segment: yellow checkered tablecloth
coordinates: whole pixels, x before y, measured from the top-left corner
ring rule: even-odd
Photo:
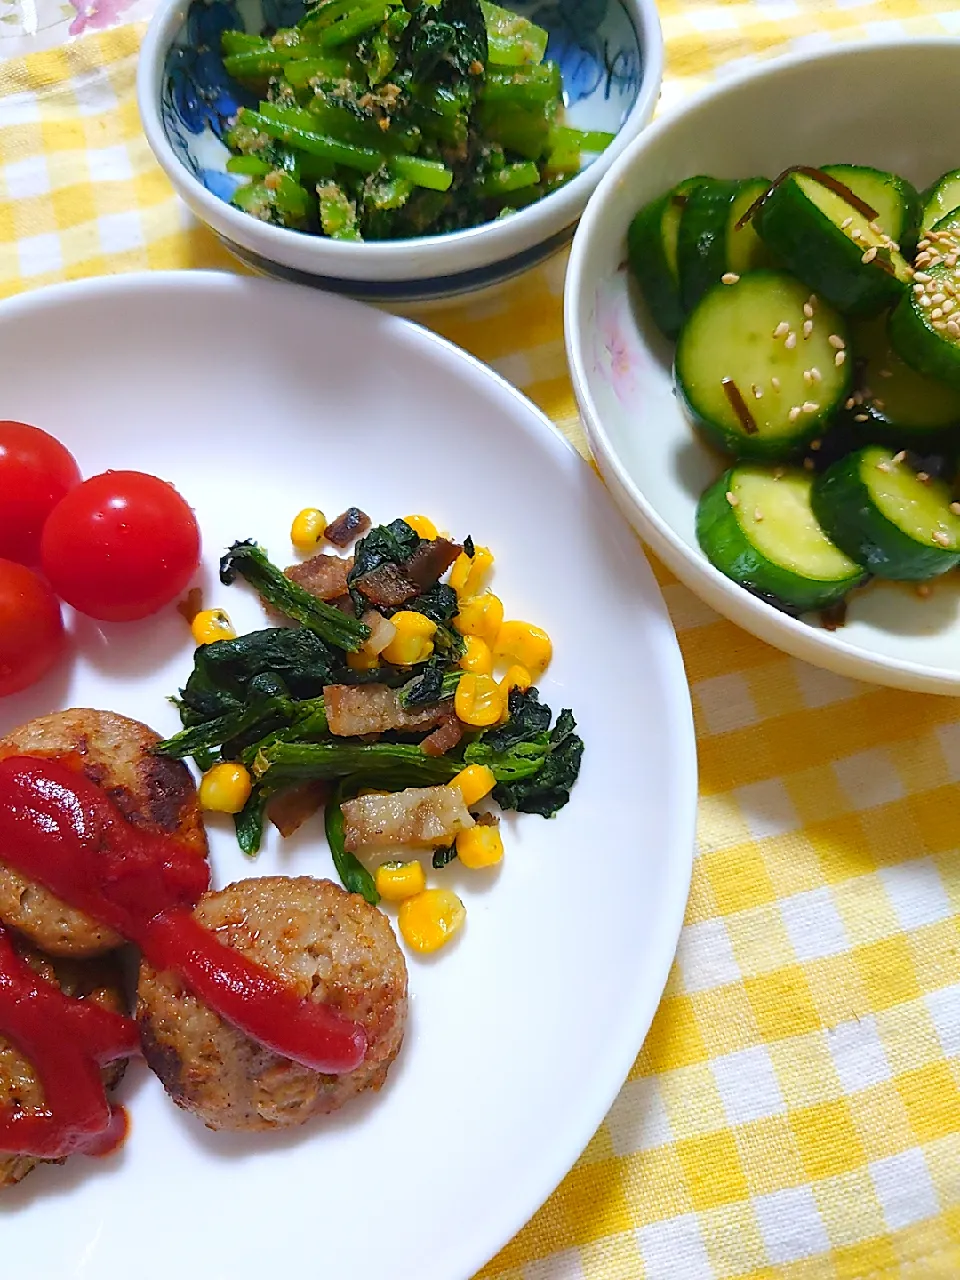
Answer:
[[[681,642],[693,694],[701,767],[699,837],[691,897],[676,962],[650,1036],[612,1110],[572,1172],[525,1229],[481,1273],[482,1280],[639,1280],[960,1278],[960,721],[953,701],[862,686],[787,658],[719,618],[664,572],[657,571]],[[231,259],[179,204],[141,137],[134,96],[135,59],[142,28],[131,25],[0,66],[0,292],[4,295],[63,279],[143,268],[232,267]],[[732,65],[783,50],[867,35],[957,32],[960,10],[939,0],[661,0],[668,55],[665,106]],[[424,315],[424,319],[519,383],[583,449],[561,345],[562,256],[490,299]]]

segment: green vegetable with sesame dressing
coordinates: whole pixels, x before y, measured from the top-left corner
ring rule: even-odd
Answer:
[[[393,239],[455,231],[498,218],[549,194],[613,141],[613,134],[575,129],[565,122],[560,66],[546,58],[547,32],[523,16],[479,0],[312,0],[297,27],[280,29],[269,38],[231,29],[221,35],[224,71],[263,99],[257,110],[242,107],[225,140],[233,155],[226,168],[240,180],[232,203],[254,216],[280,226],[342,240]],[[285,159],[295,156],[294,173]]]

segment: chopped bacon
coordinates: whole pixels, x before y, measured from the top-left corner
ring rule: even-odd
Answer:
[[[316,598],[325,601],[333,601],[347,593],[347,576],[353,565],[353,559],[327,554],[318,554],[303,562],[290,566],[284,570],[285,576]]]
[[[344,802],[341,807],[344,818],[344,841],[347,851],[373,850],[400,845],[416,848],[429,848],[451,843],[460,831],[475,825],[458,788],[441,785],[425,788],[411,788],[392,794],[368,795]]]
[[[384,563],[356,580],[353,585],[360,593],[377,606],[396,608],[420,594],[420,588],[409,576],[403,567],[388,563]]]
[[[325,687],[323,693],[329,729],[334,736],[352,737],[395,731],[424,731],[434,728],[449,716],[449,703],[409,709],[402,707],[396,691],[380,683],[360,685],[330,685]]]
[[[434,585],[454,562],[462,550],[462,546],[444,538],[422,541],[404,568],[408,576],[422,591]]]
[[[316,813],[324,803],[328,792],[327,784],[323,781],[312,781],[291,789],[282,791],[270,798],[266,808],[266,816],[285,839],[295,833],[301,825]]]
[[[364,535],[370,528],[371,520],[363,511],[355,507],[351,507],[342,513],[330,524],[325,528],[325,536],[330,543],[341,548],[345,547],[352,541]]]
[[[463,726],[461,722],[453,712],[449,712],[445,720],[419,744],[426,755],[435,756],[441,756],[454,749],[459,743],[463,734]]]

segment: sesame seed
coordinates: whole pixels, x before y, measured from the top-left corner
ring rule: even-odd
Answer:
[[[957,265],[958,255],[954,251],[945,256],[944,260],[946,267],[953,268]]]
[[[942,331],[946,329],[947,322],[942,319],[938,319],[933,321],[933,327],[938,331]]]
[[[772,335],[775,339],[783,336],[789,333],[789,323],[781,320],[773,331]]]
[[[809,301],[804,303],[802,308],[804,316],[809,319],[813,317],[814,311],[813,307]]]
[[[901,464],[905,461],[907,456],[906,451],[902,450],[895,454],[892,460],[894,464]]]
[[[808,299],[805,305],[810,307],[811,311],[815,311],[818,303],[818,299],[816,294],[811,294]]]
[[[876,464],[876,469],[883,473],[890,473],[891,469],[890,465],[884,460],[882,460]]]
[[[952,319],[947,321],[946,326],[947,333],[950,333],[951,337],[960,337],[960,324],[955,320]]]
[[[851,225],[853,220],[852,216],[848,216],[842,221],[841,225],[841,229],[845,230]]]
[[[727,491],[725,495],[727,502],[731,507],[735,507],[739,505],[739,498],[731,491]]]
[[[960,515],[960,502],[955,501],[950,503],[950,507],[949,508],[951,512],[957,515]]]
[[[879,398],[873,398],[873,406],[879,411],[883,411],[885,408],[885,401]]]
[[[931,588],[929,584],[925,583],[920,583],[915,586],[916,594],[921,598],[928,598],[931,594]]]
[[[838,350],[835,354],[834,360],[835,366],[839,368],[845,363],[846,353],[844,350]]]
[[[929,274],[922,272],[915,272],[915,279],[917,282],[926,283],[930,282],[932,278]]]
[[[821,447],[822,441],[818,438],[811,441],[809,446],[812,451],[818,451]]]
[[[754,520],[757,522],[761,522],[763,519],[763,514],[760,508],[755,508],[754,513]]]
[[[883,368],[878,371],[881,378],[889,378],[893,376],[891,370]]]
[[[932,307],[932,299],[926,294],[920,296],[917,300],[920,306],[927,308]]]
[[[921,250],[928,249],[931,244],[929,238],[925,237],[918,242],[918,249]]]
[[[862,404],[864,399],[863,395],[861,391],[858,390],[853,393],[853,397],[855,404],[860,405]]]
[[[916,472],[916,475],[918,480],[925,485],[929,485],[931,481],[929,474],[923,471]]]
[[[944,314],[948,314],[953,311],[956,305],[956,301],[952,298],[947,297],[942,304],[942,310]]]
[[[828,338],[828,342],[835,350],[842,350],[845,348],[846,344],[843,338],[836,334],[831,334]]]
[[[791,350],[795,348],[797,343],[797,338],[795,332],[791,331],[787,334],[784,344],[786,349]]]
[[[861,258],[861,263],[868,264],[873,262],[877,255],[878,251],[876,247],[871,247],[864,252]]]
[[[771,376],[771,385],[774,391],[780,392],[781,387],[780,379],[776,376]]]
[[[931,257],[929,264],[931,268],[941,265],[943,260],[941,255],[938,254]]]
[[[861,229],[856,228],[850,233],[852,239],[857,242],[861,241],[864,237]]]
[[[856,403],[855,399],[851,396],[845,401],[844,408],[847,410],[852,410]]]
[[[868,223],[869,228],[876,234],[878,235],[882,234],[882,229],[878,223],[874,220]]]
[[[794,406],[788,411],[788,419],[791,423],[794,422],[799,418],[801,411],[800,407]]]
[[[935,307],[931,312],[931,320],[940,320],[943,316],[943,310],[939,307]]]
[[[865,422],[869,420],[869,415],[861,413],[854,415],[854,422]]]
[[[809,457],[805,457],[802,464],[804,469],[810,471],[814,470],[815,466],[813,459]]]
[[[803,378],[804,382],[808,385],[812,385],[813,381],[812,374],[810,370],[803,370]]]
[[[938,292],[934,293],[932,297],[932,302],[936,305],[942,304],[945,300],[945,294],[939,290]]]
[[[751,384],[751,390],[755,398],[759,400],[763,394],[762,389],[755,384]]]
[[[820,408],[819,402],[805,401],[801,407],[803,413],[810,414],[818,412]]]
[[[939,529],[932,534],[933,541],[945,548],[951,546],[949,535]]]
[[[735,284],[740,280],[740,276],[736,273],[732,272],[726,272],[721,277],[721,282],[725,285],[731,285]]]
[[[822,376],[818,367],[814,366],[809,370],[813,383],[820,383],[822,380]]]
[[[812,334],[813,330],[813,323],[812,319],[806,319],[803,323],[802,329],[804,340],[808,340]]]
[[[918,254],[915,260],[915,267],[925,267],[929,265],[931,260],[931,254],[928,252],[923,252]],[[915,271],[915,275],[919,276],[920,273]]]

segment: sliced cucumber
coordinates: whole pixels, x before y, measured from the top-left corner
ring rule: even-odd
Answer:
[[[960,563],[960,517],[951,510],[952,495],[949,486],[941,480],[922,480],[901,455],[879,446],[869,446],[847,455],[814,480],[812,500],[813,512],[827,534],[846,554],[864,564],[875,576],[901,580],[923,580],[946,572]]]
[[[866,577],[865,570],[829,541],[814,516],[811,506],[812,475],[800,469],[773,470],[746,464],[732,468],[704,492],[698,505],[696,527],[699,544],[710,562],[732,580],[789,612],[800,613],[833,605]]]
[[[960,208],[960,170],[954,170],[944,175],[928,188],[921,197],[922,202],[921,229],[925,231],[931,228],[944,217]]]
[[[942,218],[920,243],[921,251],[916,258],[917,278],[912,288],[897,305],[890,319],[889,334],[892,346],[905,362],[921,373],[960,388],[960,248],[960,213]]]
[[[960,443],[960,390],[917,372],[900,358],[891,346],[887,330],[888,317],[882,316],[857,324],[852,331],[855,375],[853,391],[845,412],[859,430],[861,442],[885,443],[896,449],[923,451],[947,448]]]
[[[677,258],[682,304],[687,311],[691,310],[706,292],[728,272],[739,274],[771,263],[769,255],[750,222],[741,227],[737,226],[739,219],[770,186],[767,179],[732,180],[709,178],[701,182],[689,195],[680,219],[677,247]]]
[[[876,211],[875,222],[900,248],[906,256],[915,250],[921,214],[921,198],[913,185],[899,175],[865,166],[844,164],[822,166],[822,172],[836,179]]]
[[[679,333],[684,316],[680,292],[677,256],[678,235],[681,217],[690,194],[705,178],[698,176],[686,180],[642,209],[635,215],[628,232],[628,258],[631,271],[640,288],[652,317],[665,336],[672,339]]]
[[[897,303],[913,275],[909,264],[882,229],[818,177],[818,170],[793,170],[780,177],[756,215],[758,233],[780,260],[816,293],[850,316],[869,316]]]
[[[734,284],[713,286],[692,313],[680,334],[675,363],[677,388],[695,423],[716,443],[736,456],[760,459],[787,458],[801,451],[808,441],[821,432],[830,415],[846,398],[852,361],[844,359],[838,364],[838,350],[848,343],[845,321],[826,303],[814,304],[812,319],[803,313],[811,308],[809,290],[788,273],[764,270],[745,274]]]

